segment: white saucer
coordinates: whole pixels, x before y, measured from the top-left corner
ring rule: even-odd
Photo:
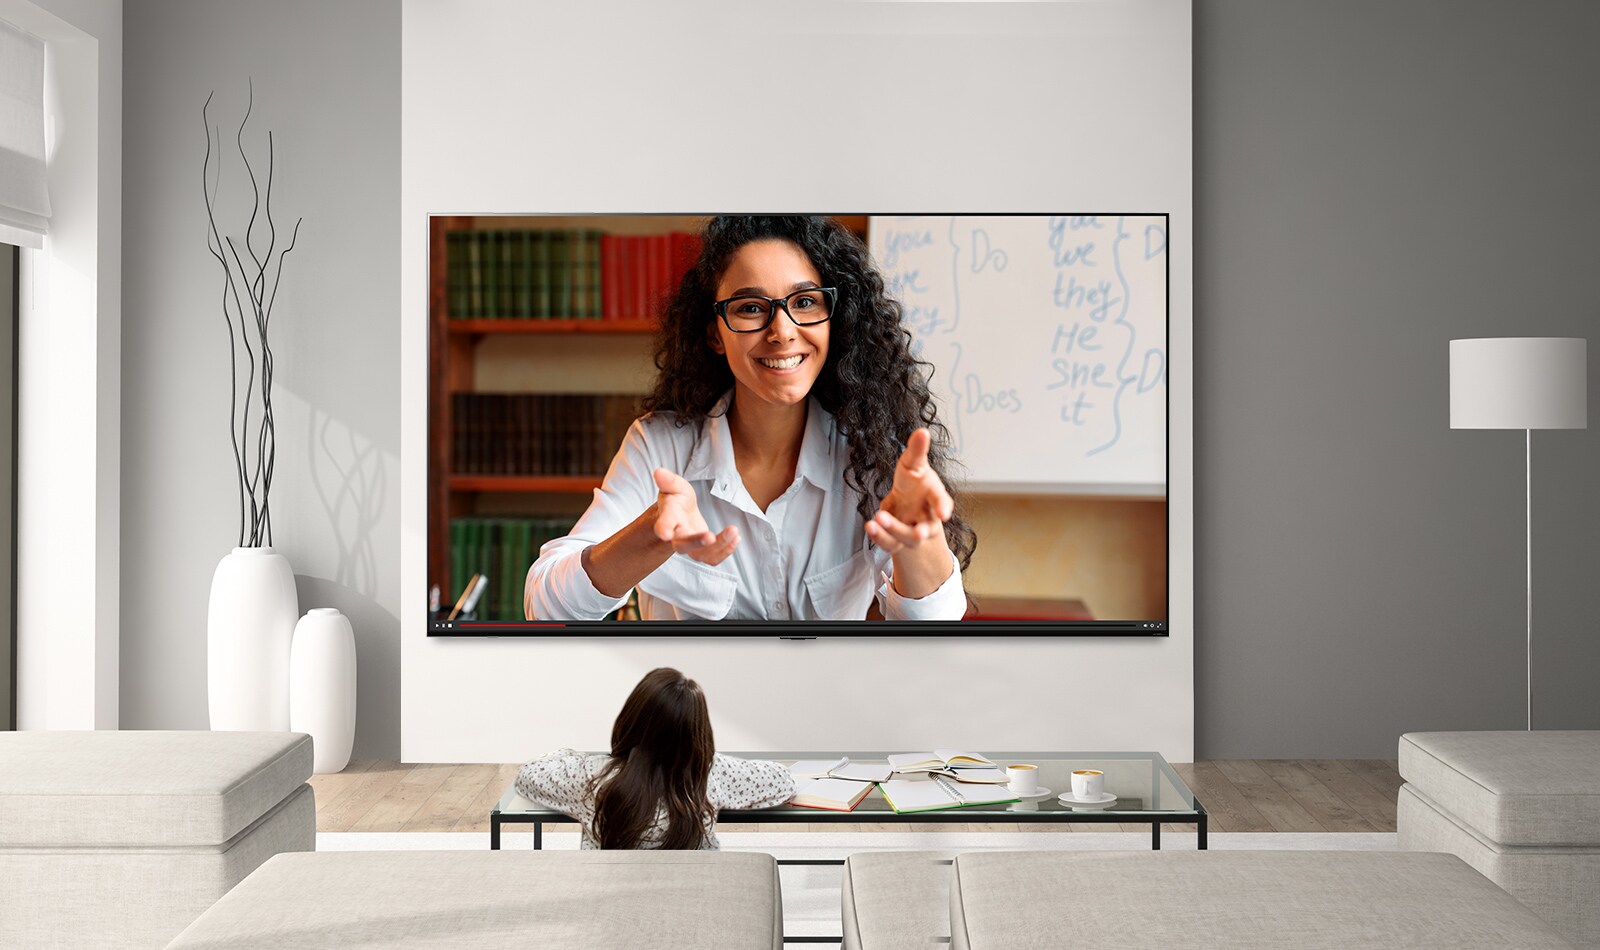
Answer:
[[[1057,800],[1063,804],[1075,807],[1096,807],[1111,804],[1117,800],[1117,796],[1107,792],[1097,799],[1078,799],[1070,793],[1062,793]]]
[[[1048,797],[1054,793],[1051,789],[1040,786],[1036,792],[1030,793],[1011,792],[1026,801],[1031,800],[1041,800]]]

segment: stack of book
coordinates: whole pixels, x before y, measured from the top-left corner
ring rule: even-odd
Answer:
[[[461,392],[452,394],[452,471],[464,474],[516,475],[601,475],[607,470],[628,429],[641,412],[638,396],[622,394],[545,394]]]
[[[908,753],[888,756],[888,760],[895,774],[925,776],[917,778],[893,778],[877,786],[895,813],[903,814],[955,808],[1002,804],[1021,801],[1020,796],[1008,790],[1006,772],[982,754],[942,749],[929,753]]]
[[[874,783],[888,779],[892,773],[889,764],[851,763],[847,756],[834,760],[804,760],[791,764],[790,771],[797,781],[797,792],[790,801],[791,805],[837,811],[852,811],[875,787]]]
[[[450,588],[453,602],[474,575],[482,574],[488,581],[486,590],[478,602],[475,619],[497,621],[524,619],[522,594],[526,576],[543,543],[569,534],[576,520],[571,517],[460,517],[450,521]]]
[[[447,232],[447,308],[452,319],[655,319],[701,251],[698,236],[684,232],[650,235],[611,235],[588,229],[523,229],[515,230],[460,230]]]

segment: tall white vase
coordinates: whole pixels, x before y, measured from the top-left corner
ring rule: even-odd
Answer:
[[[356,652],[351,624],[336,608],[312,608],[297,624],[294,633],[290,666],[290,730],[310,734],[313,740],[314,774],[341,772],[347,766],[352,752],[355,724],[357,675]]]
[[[289,663],[292,638],[299,612],[293,572],[286,558],[269,547],[238,547],[220,560],[212,580],[207,625],[209,718],[212,730],[289,731]]]

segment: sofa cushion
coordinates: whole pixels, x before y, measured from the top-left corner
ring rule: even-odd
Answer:
[[[1404,734],[1399,741],[1399,772],[1427,797],[1490,840],[1505,845],[1600,846],[1600,731],[1508,731],[1504,732],[1432,732]]]
[[[952,893],[952,950],[1040,950],[1064,946],[1164,950],[1176,947],[1239,950],[1349,950],[1356,947],[1449,947],[1458,950],[1529,950],[1572,946],[1541,919],[1453,855],[1385,852],[1168,851],[1160,852],[1005,852],[961,854],[956,858]]]
[[[952,856],[942,852],[866,852],[850,855],[845,862],[841,886],[842,950],[927,950],[928,946],[948,942],[950,931],[950,888]]]
[[[635,947],[705,950],[782,949],[782,907],[775,862],[771,855],[733,852],[609,851],[408,851],[283,854],[271,859],[216,903],[170,944],[168,950],[228,947],[237,950],[381,947],[436,948],[562,948],[566,950]]]
[[[0,848],[210,846],[223,845],[300,788],[312,774],[311,737],[295,733],[98,731],[0,733]]]
[[[1600,848],[1546,847],[1508,847],[1488,841],[1443,810],[1408,783],[1399,789],[1397,814],[1398,844],[1402,851],[1444,852],[1456,855],[1555,927],[1558,931],[1579,947],[1600,947],[1600,902],[1593,898],[1600,893]]]

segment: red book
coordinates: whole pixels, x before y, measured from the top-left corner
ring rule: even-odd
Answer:
[[[875,787],[874,783],[832,778],[819,778],[801,785],[789,804],[795,806],[847,812],[852,811]]]
[[[603,319],[616,319],[622,316],[620,304],[621,299],[617,249],[619,238],[609,234],[603,234],[600,239],[601,315]]]
[[[630,319],[645,319],[649,314],[647,303],[649,298],[647,282],[647,238],[640,236],[630,236],[625,239],[628,248],[627,265],[627,277],[628,287],[625,298],[628,302],[627,315]]]
[[[674,266],[670,234],[660,234],[652,237],[655,250],[653,277],[655,292],[654,305],[650,315],[655,319],[659,319],[676,293],[676,287],[672,281]]]

